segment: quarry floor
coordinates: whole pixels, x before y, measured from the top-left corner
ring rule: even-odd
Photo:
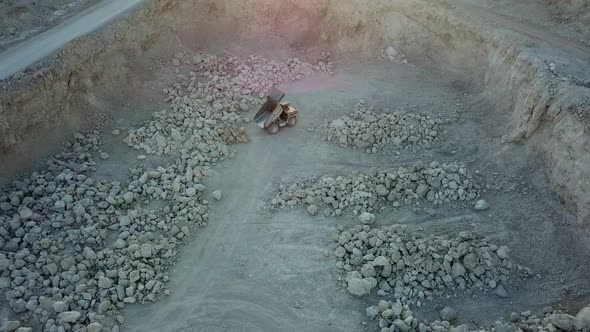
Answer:
[[[471,230],[489,236],[496,244],[509,246],[514,262],[531,268],[536,277],[506,285],[509,297],[501,298],[494,295],[438,299],[416,310],[420,318],[434,319],[441,308],[448,305],[458,310],[460,324],[487,325],[513,311],[539,310],[545,306],[558,304],[567,309],[577,309],[590,301],[590,240],[547,187],[541,160],[526,146],[501,144],[508,120],[508,111],[497,110],[473,83],[453,73],[443,72],[428,66],[376,62],[372,63],[338,63],[337,75],[314,78],[283,86],[290,101],[302,112],[299,124],[271,137],[253,124],[246,125],[251,142],[237,146],[237,158],[223,162],[214,168],[216,174],[205,182],[210,189],[224,191],[224,200],[212,203],[209,225],[184,247],[177,263],[171,272],[170,295],[152,304],[127,306],[123,331],[359,331],[367,321],[368,330],[376,330],[365,314],[365,308],[376,303],[377,295],[359,299],[346,292],[336,281],[338,273],[329,245],[338,225],[353,225],[359,223],[354,216],[327,218],[319,215],[311,218],[303,208],[272,214],[264,208],[274,184],[311,176],[392,167],[418,161],[458,161],[481,173],[484,183],[491,188],[481,196],[492,206],[485,212],[475,212],[470,205],[458,204],[435,208],[436,216],[414,213],[410,207],[386,211],[377,215],[377,225],[400,223],[425,234],[455,234],[460,231]],[[336,146],[323,141],[317,126],[352,112],[355,104],[362,99],[380,110],[415,105],[418,111],[447,119],[446,130],[432,148],[400,150],[395,153],[367,155],[362,151]],[[159,78],[145,83],[145,100],[141,103],[125,103],[113,99],[101,107],[116,115],[111,129],[124,129],[141,123],[160,107],[160,92],[173,72],[168,68],[153,76]],[[136,155],[119,137],[107,135],[103,150],[112,156],[98,164],[97,176],[120,181],[126,180],[129,167],[139,162]],[[0,80],[49,54],[54,50],[36,42],[36,37],[0,53]],[[528,26],[523,32],[582,59],[589,54],[587,46],[541,33],[544,28],[533,28],[520,21],[514,27]],[[72,38],[73,25],[66,23],[59,29],[53,28],[42,35],[58,47]],[[110,19],[95,12],[92,16],[95,28]],[[5,158],[0,164],[15,169],[15,161],[30,158]],[[15,172],[0,174],[0,184],[9,181]],[[158,160],[149,158],[144,162],[157,164]],[[87,19],[76,23],[91,26]]]
[[[536,310],[555,303],[577,308],[590,298],[590,241],[575,223],[575,218],[563,209],[557,199],[546,187],[541,163],[526,147],[501,144],[500,140],[506,121],[481,94],[477,87],[452,74],[439,72],[432,68],[392,63],[341,64],[335,76],[318,77],[283,86],[290,101],[302,112],[299,124],[272,137],[251,123],[246,126],[251,142],[238,146],[237,157],[215,167],[216,174],[205,183],[210,189],[224,191],[224,199],[212,204],[209,225],[185,246],[176,265],[171,272],[170,295],[152,304],[128,306],[125,310],[125,331],[265,331],[288,330],[315,331],[358,331],[363,321],[374,331],[364,312],[366,307],[374,304],[377,296],[359,299],[349,294],[337,284],[337,267],[328,246],[338,225],[352,225],[358,223],[355,217],[328,218],[321,216],[311,217],[302,208],[273,214],[265,209],[273,184],[321,174],[337,175],[357,171],[397,166],[416,161],[461,161],[473,171],[480,170],[484,182],[491,188],[481,195],[492,207],[486,212],[475,212],[470,205],[458,204],[437,208],[435,217],[414,213],[410,207],[395,211],[389,210],[377,215],[377,225],[403,223],[425,234],[455,234],[466,229],[489,236],[496,244],[511,247],[511,256],[516,263],[529,267],[538,276],[506,286],[510,297],[503,299],[494,295],[438,299],[417,310],[420,317],[434,319],[442,306],[451,305],[458,311],[460,322],[473,325],[488,324],[515,311]],[[416,105],[418,111],[447,118],[446,130],[431,149],[411,149],[389,154],[370,154],[325,143],[316,129],[320,124],[350,113],[361,98],[379,109]],[[103,150],[112,156],[109,160],[99,162],[97,174],[110,180],[125,180],[128,168],[137,161],[137,153],[130,150],[119,137],[107,137]],[[146,100],[145,105],[123,105],[115,102],[107,108],[119,110],[111,129],[124,129],[146,119],[158,108]],[[146,83],[146,95],[158,90],[163,80]],[[156,77],[170,76],[166,69]]]

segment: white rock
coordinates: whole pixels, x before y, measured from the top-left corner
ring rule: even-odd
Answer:
[[[306,209],[308,213],[312,216],[315,216],[318,212],[318,207],[315,205],[309,205]]]
[[[385,51],[386,55],[391,61],[395,60],[396,56],[398,55],[398,51],[392,46],[388,46]]]
[[[588,307],[583,308],[577,313],[576,318],[578,319],[579,325],[579,329],[590,328],[590,306],[586,306]]]
[[[481,211],[486,210],[489,208],[489,204],[484,200],[478,200],[474,206],[475,210]]]
[[[152,245],[148,243],[145,243],[141,245],[141,253],[142,257],[147,258],[148,258],[152,257],[153,253],[153,247]]]
[[[369,294],[374,286],[373,287],[373,283],[370,279],[375,279],[371,278],[351,278],[348,282],[348,286],[347,288],[348,292],[352,294],[357,296],[361,296]]]
[[[376,306],[371,306],[366,309],[366,314],[370,319],[377,317],[377,316],[379,313],[379,308]]]
[[[30,209],[26,207],[22,207],[19,211],[19,213],[20,217],[24,220],[27,220],[32,217],[33,213]]]
[[[508,257],[509,252],[509,248],[505,246],[501,246],[496,252],[497,255],[502,259],[507,259]]]
[[[360,214],[358,218],[361,223],[364,224],[370,224],[374,223],[375,219],[375,216],[372,214],[368,212],[364,212]]]
[[[65,321],[66,322],[70,323],[74,323],[81,317],[81,313],[78,311],[67,311],[59,314],[58,317]]]
[[[100,277],[98,281],[98,285],[100,288],[107,289],[111,287],[113,283],[113,280],[109,278],[104,277]]]
[[[93,322],[87,326],[87,332],[101,332],[103,328],[103,327],[100,323],[96,322]]]
[[[221,190],[217,190],[212,193],[212,197],[214,197],[217,201],[218,199],[218,201],[222,199],[222,192]]]
[[[59,313],[67,311],[69,309],[69,305],[66,302],[62,301],[58,301],[54,302],[52,307],[56,313]]]

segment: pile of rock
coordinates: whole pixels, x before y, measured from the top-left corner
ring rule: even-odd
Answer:
[[[369,225],[359,225],[346,230],[342,228],[336,236],[334,254],[337,259],[337,267],[346,274],[342,279],[348,291],[354,295],[361,296],[369,294],[373,289],[378,288],[378,293],[383,296],[388,295],[404,304],[417,303],[437,297],[457,295],[467,291],[492,292],[504,298],[508,294],[502,285],[510,277],[520,273],[524,278],[531,273],[527,269],[513,264],[508,257],[509,250],[505,247],[499,247],[470,232],[460,232],[457,237],[427,236],[408,232],[405,224],[372,229]]]
[[[6,291],[6,300],[14,311],[48,330],[77,330],[100,331],[102,327],[116,326],[124,322],[117,312],[128,303],[154,301],[164,290],[168,277],[165,271],[172,262],[183,239],[190,237],[197,227],[204,226],[208,218],[208,202],[202,198],[206,187],[199,181],[212,173],[207,167],[198,166],[196,162],[153,169],[136,168],[131,170],[130,183],[125,187],[119,183],[100,181],[91,176],[95,163],[93,157],[99,153],[100,135],[96,131],[88,135],[76,134],[73,143],[67,143],[63,152],[55,155],[48,163],[47,169],[15,182],[0,195],[0,289]],[[146,209],[147,204],[155,199],[170,202],[160,209]],[[11,321],[6,328],[20,327],[20,322]]]
[[[28,175],[0,192],[0,290],[22,321],[6,321],[0,330],[31,331],[20,322],[28,322],[37,330],[60,331],[117,331],[124,320],[118,313],[127,304],[153,301],[166,293],[167,269],[172,264],[182,242],[196,233],[198,227],[205,226],[208,220],[209,203],[205,198],[206,189],[201,180],[213,174],[210,165],[236,154],[230,145],[248,141],[242,125],[246,120],[241,114],[260,106],[259,97],[243,95],[245,88],[259,92],[250,85],[240,86],[239,74],[247,78],[265,72],[268,77],[278,69],[283,73],[280,79],[297,79],[310,74],[310,67],[296,59],[288,61],[286,74],[283,65],[267,64],[263,58],[252,58],[246,61],[205,56],[193,59],[196,70],[187,76],[178,73],[178,82],[166,90],[170,109],[154,113],[152,121],[138,128],[132,128],[124,140],[129,145],[148,154],[171,155],[176,157],[172,164],[149,168],[141,166],[130,169],[129,183],[110,182],[93,178],[96,167],[95,159],[106,160],[111,157],[101,150],[101,132],[74,135],[73,142],[65,144],[64,150],[49,160],[45,169]],[[210,196],[219,201],[224,195],[217,189]],[[174,63],[180,65],[185,55],[177,54]],[[312,70],[329,70],[321,65]],[[250,78],[249,84],[261,78]],[[119,135],[121,131],[115,130],[112,135]]]
[[[372,306],[366,309],[366,315],[372,319],[378,319],[379,323],[380,332],[398,331],[402,332],[417,331],[423,332],[428,331],[433,331],[432,327],[440,325],[444,328],[444,324],[440,324],[440,322],[434,322],[432,325],[427,322],[422,322],[415,317],[413,312],[407,304],[403,305],[399,302],[380,300],[377,306]],[[441,331],[448,331],[450,327],[450,323],[446,328],[441,329]]]
[[[545,308],[542,313],[536,315],[528,311],[519,313],[513,312],[505,321],[496,321],[493,326],[473,328],[465,324],[456,326],[454,322],[459,318],[457,312],[449,307],[443,308],[439,313],[441,319],[430,322],[426,320],[418,320],[408,305],[403,305],[398,302],[380,300],[377,306],[373,306],[366,309],[367,316],[372,319],[378,319],[378,325],[381,332],[404,332],[417,331],[421,332],[442,331],[462,332],[475,331],[487,332],[536,331],[546,331],[555,332],[560,330],[569,332],[578,331],[586,331],[590,329],[590,305],[582,309],[575,316],[564,313],[560,310],[555,310],[551,307]]]
[[[130,130],[124,141],[132,148],[156,155],[180,154],[184,162],[190,160],[198,159],[201,165],[212,165],[217,162],[234,156],[235,152],[231,145],[248,141],[243,124],[250,121],[250,114],[245,117],[242,113],[257,109],[263,104],[259,97],[264,97],[273,85],[299,79],[326,72],[333,72],[334,66],[331,61],[326,62],[320,61],[315,66],[295,58],[289,59],[282,62],[271,60],[258,56],[252,56],[246,60],[235,57],[220,57],[211,54],[199,53],[191,58],[183,53],[177,53],[173,62],[178,66],[184,63],[193,69],[186,74],[177,73],[177,82],[164,90],[171,108],[154,114],[153,120],[141,127]],[[323,58],[330,59],[329,54],[322,54]]]
[[[247,120],[237,112],[227,111],[230,106],[222,101],[216,101],[211,98],[203,97],[202,99],[196,98],[182,98],[187,99],[182,107],[173,104],[171,109],[156,112],[153,116],[153,120],[141,127],[129,130],[128,136],[124,140],[129,146],[137,150],[143,150],[146,154],[167,155],[180,155],[183,161],[198,160],[198,165],[211,165],[219,161],[236,156],[231,144],[247,142],[245,130],[242,126]]]
[[[349,116],[344,116],[324,125],[323,130],[325,140],[341,145],[364,150],[369,153],[374,153],[416,146],[429,147],[440,134],[442,120],[412,111],[407,112],[402,110],[391,112],[376,113],[372,107],[362,101],[355,105],[355,111]]]
[[[318,212],[320,206],[324,207],[324,214],[328,216],[340,215],[347,209],[351,209],[355,215],[382,209],[389,205],[395,207],[413,202],[426,201],[435,204],[441,204],[453,201],[472,201],[479,196],[480,187],[464,166],[457,163],[441,164],[435,161],[427,165],[418,162],[410,166],[362,173],[354,173],[348,176],[324,176],[301,181],[288,186],[283,184],[278,186],[276,195],[271,201],[271,209],[279,209],[291,206],[305,205],[311,215]]]
[[[232,92],[236,95],[256,95],[263,97],[269,92],[273,85],[299,80],[321,73],[333,74],[335,67],[329,52],[322,53],[314,65],[297,58],[288,58],[281,61],[271,60],[261,56],[251,56],[244,60],[238,57],[221,57],[213,54],[199,53],[191,57],[181,52],[176,54],[173,63],[179,66],[183,63],[193,69],[190,75],[193,88],[198,76],[208,77],[212,83],[213,92]]]

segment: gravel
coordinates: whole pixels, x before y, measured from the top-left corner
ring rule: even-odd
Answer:
[[[351,294],[359,296],[370,294],[372,290],[378,288],[381,295],[386,294],[404,304],[412,304],[431,300],[435,297],[457,296],[467,291],[484,293],[497,292],[501,282],[508,282],[511,278],[518,277],[526,278],[531,274],[528,269],[514,264],[507,258],[500,258],[496,253],[499,247],[476,234],[468,232],[460,232],[457,237],[429,236],[408,232],[406,225],[397,225],[375,228],[365,225],[359,225],[345,230],[342,226],[334,239],[334,254],[337,259],[337,266],[345,276],[340,279]]]
[[[414,146],[430,147],[439,135],[442,128],[442,123],[440,119],[418,113],[413,110],[409,111],[402,109],[392,112],[385,110],[381,113],[376,113],[372,107],[362,101],[355,105],[355,110],[351,115],[341,117],[322,126],[323,137],[326,141],[349,147],[364,150],[369,153],[380,153],[397,150]]]
[[[236,154],[232,145],[248,141],[243,126],[250,117],[249,111],[256,109],[263,103],[258,94],[266,94],[268,78],[275,77],[274,83],[303,78],[322,72],[329,73],[334,67],[329,61],[312,65],[295,58],[279,62],[253,56],[246,60],[219,57],[200,53],[192,57],[184,55],[179,63],[177,79],[165,92],[169,107],[155,113],[150,121],[133,128],[110,131],[108,135],[120,136],[131,148],[141,151],[125,182],[110,182],[94,177],[97,164],[112,157],[101,150],[103,134],[99,129],[73,135],[60,152],[52,156],[41,170],[22,176],[0,192],[0,284],[7,304],[18,316],[20,321],[3,322],[4,330],[26,329],[24,322],[38,330],[57,331],[118,331],[124,320],[120,313],[127,304],[152,302],[170,293],[166,286],[169,279],[167,271],[174,263],[180,246],[207,224],[209,217],[209,204],[205,197],[223,198],[221,191],[209,192],[203,181],[213,174],[211,166]],[[171,157],[158,164],[148,166],[143,163],[150,155],[167,155]]]
[[[493,325],[485,326],[453,325],[454,321],[461,319],[453,308],[446,307],[440,311],[441,320],[436,320],[431,322],[417,318],[409,305],[403,305],[398,302],[382,300],[376,306],[372,306],[366,309],[367,318],[378,320],[378,325],[381,332],[398,332],[405,331],[434,332],[441,331],[464,332],[472,331],[489,332],[538,331],[564,331],[568,332],[579,331],[584,331],[588,329],[583,317],[590,311],[590,306],[581,309],[576,316],[571,315],[549,307],[543,310],[543,313],[533,314],[529,311],[518,313],[514,312],[506,319],[496,321]]]
[[[313,205],[324,211],[324,215],[335,216],[341,215],[347,210],[352,210],[353,214],[360,215],[365,212],[383,211],[387,206],[397,207],[403,204],[421,203],[443,204],[458,201],[472,201],[480,196],[480,186],[476,180],[465,167],[458,163],[448,163],[444,164],[434,161],[427,165],[418,163],[403,167],[339,176],[323,176],[304,180],[291,184],[281,184],[276,187],[274,196],[271,200],[270,209],[275,211],[298,205],[309,206]]]

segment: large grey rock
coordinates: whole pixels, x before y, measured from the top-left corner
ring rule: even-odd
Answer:
[[[498,285],[494,291],[494,293],[500,297],[504,298],[508,297],[508,293],[504,287],[503,285]]]
[[[549,322],[559,329],[566,331],[573,331],[579,324],[576,317],[566,314],[553,314],[548,317]]]
[[[501,246],[496,252],[497,255],[502,259],[506,259],[508,258],[509,250],[506,246]]]
[[[5,320],[0,327],[0,331],[4,331],[11,332],[17,330],[21,326],[21,322],[19,321],[11,321]]]
[[[451,274],[453,278],[456,278],[465,275],[466,271],[464,267],[461,263],[457,262],[455,262],[452,266]]]
[[[217,190],[212,193],[212,197],[219,201],[220,200],[222,199],[222,192],[221,190]]]
[[[353,277],[348,280],[348,285],[347,290],[352,294],[357,296],[361,296],[369,294],[374,287],[376,287],[377,283],[376,279],[372,278],[361,278]]]
[[[465,324],[464,324],[451,328],[451,332],[469,332],[469,326]],[[498,332],[497,330],[496,332]]]
[[[109,278],[105,277],[100,277],[98,281],[98,286],[101,288],[106,289],[110,288],[113,284],[113,280]]]
[[[479,200],[475,203],[475,207],[474,205],[475,210],[480,211],[487,210],[489,208],[489,204],[484,200]]]
[[[87,326],[87,332],[101,332],[103,328],[103,327],[100,323],[96,322],[93,322]]]
[[[376,318],[379,313],[379,308],[376,306],[373,306],[366,308],[366,315],[370,318]]]
[[[456,311],[452,308],[450,307],[444,307],[439,313],[439,314],[441,318],[442,319],[450,322],[456,320],[458,316]]]
[[[374,223],[375,219],[375,216],[372,214],[368,212],[364,212],[360,214],[358,218],[359,220],[362,224],[370,224]]]
[[[394,326],[401,332],[408,332],[411,330],[411,326],[410,326],[404,321],[400,319],[396,319],[395,321],[394,319],[393,326]]]
[[[590,328],[590,306],[587,306],[579,311],[576,316],[577,320],[578,320],[580,329],[589,328]]]
[[[53,303],[53,308],[56,313],[59,313],[67,311],[69,308],[69,304],[64,301],[57,301]]]
[[[81,317],[81,313],[78,311],[67,311],[59,314],[58,317],[65,321],[66,322],[70,323],[74,323]]]
[[[141,245],[141,251],[140,249],[141,255],[141,256],[145,258],[149,258],[152,257],[153,253],[153,247],[152,245],[148,243],[145,243]]]

